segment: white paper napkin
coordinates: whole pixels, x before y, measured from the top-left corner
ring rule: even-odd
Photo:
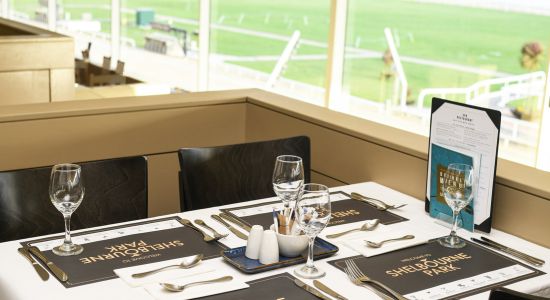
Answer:
[[[391,227],[398,224],[380,227],[379,230],[364,234],[359,238],[355,237],[350,239],[342,241],[344,245],[364,256],[369,257],[421,244],[425,243],[432,238],[435,237],[433,232],[427,231],[426,228],[415,227],[411,228],[407,228],[403,226]],[[368,240],[374,242],[379,242],[383,240],[405,236],[406,235],[414,235],[414,239],[386,242],[379,248],[372,248],[367,246],[365,241]]]
[[[159,262],[124,268],[114,270],[114,273],[129,285],[133,287],[141,286],[147,284],[170,280],[176,278],[187,277],[203,273],[215,271],[211,266],[203,265],[204,262],[200,262],[197,266],[187,269],[177,268],[166,270],[141,278],[133,278],[131,274],[139,273],[152,270],[171,265],[176,265],[182,262],[183,258],[175,259]]]
[[[248,288],[249,285],[233,276],[233,280],[229,281],[208,284],[204,284],[192,286],[185,289],[181,292],[172,292],[165,289],[158,283],[149,284],[144,287],[147,292],[156,299],[163,300],[177,299],[181,300],[190,299],[218,294],[241,289]],[[225,276],[229,276],[230,274],[223,272],[208,272],[189,277],[166,281],[162,281],[175,284],[182,285],[193,282],[215,279]]]

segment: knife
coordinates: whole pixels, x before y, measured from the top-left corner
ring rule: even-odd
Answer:
[[[299,287],[314,295],[315,296],[320,299],[327,300],[333,300],[324,295],[316,289],[306,284],[300,280],[296,278],[294,281],[295,284]]]
[[[531,256],[527,254],[514,249],[501,244],[491,240],[485,237],[481,236],[481,239],[496,246],[500,247],[509,251],[517,253],[519,255],[523,256],[532,260],[535,262],[541,263],[540,264],[541,266],[545,264],[545,261],[541,259]]]
[[[212,218],[219,222],[227,228],[238,237],[244,240],[247,240],[247,235],[241,232],[237,229],[223,220],[220,216],[214,214],[210,216],[212,217]]]
[[[65,272],[52,262],[46,257],[41,252],[36,246],[33,246],[28,248],[28,250],[47,266],[52,273],[62,282],[64,282],[68,281],[68,276]]]
[[[471,240],[487,247],[501,251],[517,258],[535,266],[541,267],[540,266],[544,265],[545,261],[528,255],[495,242],[487,239],[483,237],[480,237],[484,240],[480,240],[475,238],[471,238]]]
[[[251,227],[240,220],[228,214],[224,213],[221,213],[218,215],[226,220],[231,222],[237,225],[241,228],[248,232],[252,231],[251,230]]]
[[[32,265],[40,277],[43,281],[47,281],[49,278],[49,273],[39,264],[38,264],[30,254],[27,248],[21,247],[22,248],[18,248],[18,252],[26,258]]]
[[[316,287],[327,294],[337,299],[342,300],[346,300],[348,299],[344,297],[338,293],[331,289],[327,286],[321,282],[317,280],[313,280],[313,283],[315,287]]]

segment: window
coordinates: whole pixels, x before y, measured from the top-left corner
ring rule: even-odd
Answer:
[[[120,42],[121,60],[125,62],[127,68],[142,80],[157,84],[159,91],[173,87],[177,87],[192,91],[196,89],[197,61],[197,40],[199,5],[199,0],[151,1],[147,2],[132,0],[123,0],[121,4],[121,38]]]
[[[493,3],[450,1],[393,1],[349,0],[348,11],[344,84],[343,88],[350,104],[350,110],[363,115],[384,113],[386,123],[389,119],[394,126],[427,134],[429,122],[429,108],[433,96],[501,110],[503,114],[501,133],[501,156],[528,164],[534,164],[546,78],[547,54],[550,38],[550,32],[546,29],[550,24],[550,18],[544,14],[550,12],[550,7],[529,2],[515,2],[505,6]]]
[[[38,1],[40,0],[10,0],[9,3],[10,17],[17,20],[22,22],[40,26],[47,24],[48,17],[48,1],[46,0]]]
[[[287,0],[274,2],[255,0],[238,0],[232,1],[212,0],[211,7],[209,89],[227,89],[253,87],[272,89],[279,93],[320,104],[324,96],[325,73],[330,1],[304,0],[299,2]]]

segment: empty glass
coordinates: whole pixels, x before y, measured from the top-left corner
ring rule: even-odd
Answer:
[[[450,235],[439,239],[439,243],[445,247],[454,248],[461,248],[466,245],[465,241],[459,238],[456,233],[458,229],[458,218],[460,211],[472,201],[476,185],[476,178],[473,166],[465,164],[453,164],[448,165],[442,185],[445,199],[447,203],[453,211],[453,226]]]
[[[287,222],[290,218],[300,191],[300,189],[304,182],[304,176],[303,163],[300,157],[292,155],[280,155],[276,159],[272,180],[274,192],[282,201],[284,206],[283,215],[287,217]]]
[[[53,204],[63,215],[65,224],[65,238],[63,244],[52,249],[53,253],[62,256],[76,255],[81,253],[83,249],[82,245],[73,244],[71,240],[70,231],[70,221],[72,213],[78,208],[82,201],[84,194],[84,188],[81,176],[81,166],[74,164],[58,164],[53,167],[51,173],[49,190],[50,198]]]
[[[296,221],[302,231],[307,235],[309,239],[308,258],[306,264],[294,270],[294,272],[297,276],[308,279],[321,277],[325,275],[324,271],[320,270],[314,266],[313,257],[314,242],[315,238],[326,226],[329,223],[331,215],[331,205],[328,187],[320,184],[311,183],[303,185],[300,191],[300,198],[296,204]]]

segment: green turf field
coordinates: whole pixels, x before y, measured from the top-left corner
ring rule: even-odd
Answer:
[[[347,39],[348,46],[377,51],[383,51],[387,48],[383,33],[384,27],[391,27],[399,44],[399,54],[403,56],[515,74],[525,73],[519,63],[521,46],[526,42],[539,41],[547,48],[550,43],[550,17],[472,8],[465,8],[398,0],[350,0]],[[305,0],[299,1],[283,0],[271,1],[249,0],[212,0],[212,23],[221,25],[289,36],[295,30],[300,30],[303,39],[326,43],[328,34],[329,0]],[[387,86],[392,84],[380,81],[380,73],[385,68],[380,59],[350,58],[345,61],[344,87],[353,95],[379,101],[389,96]],[[413,100],[421,89],[429,87],[465,87],[486,78],[477,74],[436,66],[414,63],[403,63]],[[212,29],[212,53],[238,56],[279,55],[285,47],[285,42],[268,38]],[[198,19],[198,0],[122,0],[123,8],[135,9],[145,7],[154,9],[156,14],[188,19]],[[324,85],[326,61],[322,60],[295,60],[290,62],[283,77],[320,86]],[[110,12],[104,9],[74,7],[75,4],[94,4],[109,5],[109,0],[63,0],[64,9],[71,14],[71,18],[78,20],[83,12],[91,12],[94,18],[102,20],[103,30],[108,33]],[[151,31],[135,27],[135,14],[126,12],[122,15],[123,35],[134,39],[139,47],[143,45],[145,35]],[[38,6],[38,0],[18,0],[12,3],[15,9],[32,15]],[[229,62],[264,72],[270,72],[276,62]],[[296,54],[326,54],[326,48],[301,44]],[[193,25],[183,24],[174,19],[173,25],[192,31],[198,29]],[[545,59],[540,66],[547,65]]]

